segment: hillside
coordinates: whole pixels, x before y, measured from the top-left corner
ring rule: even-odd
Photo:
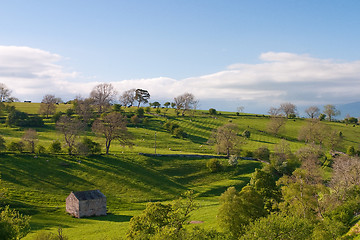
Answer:
[[[229,122],[236,124],[241,134],[244,130],[250,130],[251,136],[241,148],[244,155],[266,145],[272,152],[276,144],[283,140],[289,143],[293,153],[305,145],[304,142],[297,140],[298,132],[305,123],[304,119],[288,119],[285,131],[276,136],[267,133],[268,116],[248,114],[238,116],[234,113],[224,112],[212,117],[205,111],[198,111],[185,117],[177,116],[173,109],[161,109],[161,114],[156,114],[154,110],[145,116],[148,120],[147,124],[129,124],[129,130],[134,136],[134,146],[131,148],[119,146],[115,141],[111,146],[110,155],[70,156],[65,153],[36,155],[35,154],[6,152],[0,154],[1,184],[8,189],[5,203],[32,217],[31,223],[32,231],[25,239],[30,239],[37,231],[49,229],[53,230],[62,225],[65,233],[73,239],[111,239],[125,234],[131,217],[140,213],[147,201],[169,201],[175,199],[185,191],[191,189],[195,191],[200,208],[193,213],[192,220],[205,221],[202,225],[207,228],[218,228],[216,221],[218,198],[229,186],[234,186],[239,190],[248,183],[255,168],[261,168],[263,163],[257,161],[241,160],[236,168],[229,166],[225,157],[221,161],[224,168],[222,172],[210,173],[206,166],[207,159],[191,157],[148,157],[138,153],[154,153],[155,137],[156,133],[156,153],[161,154],[215,154],[213,146],[206,144],[213,130]],[[108,197],[108,216],[84,219],[75,219],[65,213],[65,199],[71,191],[89,190],[90,189],[99,189]],[[344,150],[351,145],[357,148],[360,143],[360,127],[356,126],[325,122],[329,126],[343,134],[343,142],[339,150]],[[38,145],[43,145],[46,149],[56,139],[62,140],[62,135],[56,132],[54,122],[47,118],[44,128],[36,128],[39,138]],[[0,127],[0,133],[8,143],[21,140],[25,129],[16,127],[11,128],[2,123]],[[179,125],[188,135],[184,139],[174,137],[162,126],[167,120]],[[35,103],[15,103],[15,107],[30,114],[36,113],[39,105]],[[84,135],[104,145],[104,139],[87,130]],[[60,105],[61,112],[67,110],[70,105]],[[128,113],[134,112],[136,107],[124,110]]]

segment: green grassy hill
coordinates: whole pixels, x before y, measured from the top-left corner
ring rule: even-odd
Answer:
[[[177,116],[172,109],[162,111],[161,116],[154,113],[145,115],[149,122],[145,125],[129,125],[129,130],[135,137],[133,148],[124,148],[115,142],[111,146],[110,155],[80,156],[69,156],[64,153],[55,155],[47,154],[39,156],[27,153],[19,154],[7,152],[0,155],[0,164],[1,184],[8,189],[6,198],[3,202],[32,217],[31,223],[32,231],[25,239],[30,239],[36,232],[49,229],[53,231],[62,225],[64,233],[74,239],[114,239],[125,235],[129,219],[140,212],[148,201],[169,201],[175,199],[183,192],[190,189],[195,191],[200,208],[193,213],[191,220],[205,221],[202,226],[208,228],[217,228],[216,218],[219,196],[230,186],[236,186],[239,190],[248,183],[251,175],[255,168],[261,168],[263,163],[257,161],[241,160],[236,168],[228,166],[227,159],[221,159],[224,170],[218,173],[210,173],[206,167],[207,159],[183,157],[151,157],[139,155],[139,153],[154,153],[155,135],[158,154],[215,154],[213,147],[207,144],[212,131],[218,127],[230,122],[237,124],[241,132],[247,129],[251,132],[251,136],[243,146],[243,153],[265,146],[272,150],[282,139],[288,142],[293,152],[306,145],[297,139],[298,132],[305,123],[304,119],[287,119],[286,130],[276,137],[266,132],[266,127],[269,121],[268,116],[243,114],[238,117],[235,113],[221,112],[221,115],[211,116],[204,111],[198,111],[193,115],[183,117]],[[65,199],[71,191],[91,190],[89,189],[99,189],[107,196],[109,216],[81,219],[75,219],[65,213]],[[343,133],[344,141],[340,150],[344,150],[352,144],[356,149],[360,143],[360,127],[341,123],[326,123],[336,130]],[[58,139],[62,141],[62,135],[56,132],[54,123],[49,119],[44,128],[36,129],[39,135],[38,144],[48,147],[52,141]],[[4,124],[0,124],[0,133],[8,142],[20,140],[25,129],[8,127]],[[173,137],[162,126],[167,121],[171,121],[182,127],[188,136],[183,139]],[[37,113],[38,103],[14,103],[17,109],[33,114]],[[105,140],[88,131],[83,134],[103,145]],[[64,111],[72,105],[62,105],[58,109]],[[132,112],[135,108],[125,109]]]

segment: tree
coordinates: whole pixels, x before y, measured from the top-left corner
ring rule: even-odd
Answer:
[[[280,108],[270,107],[269,111],[268,112],[271,117],[276,117],[281,116],[281,110]]]
[[[141,103],[148,103],[149,98],[150,100],[150,95],[148,91],[143,89],[136,89],[135,92],[135,99],[138,103],[138,108],[139,108]]]
[[[145,210],[139,215],[132,218],[130,221],[129,233],[128,231],[127,236],[130,239],[154,239],[153,236],[159,234],[165,233],[172,230],[176,232],[182,231],[185,224],[190,216],[190,213],[197,208],[197,206],[194,200],[193,192],[187,191],[182,197],[175,201],[171,203],[165,204],[158,202],[149,202],[147,205]],[[159,239],[164,239],[159,236],[158,240]]]
[[[183,94],[178,96],[174,98],[174,101],[176,105],[176,109],[180,111],[181,109],[182,111],[182,116],[184,116],[186,111],[194,108],[197,106],[198,102],[195,97],[192,93],[185,93]]]
[[[35,129],[29,129],[27,130],[26,130],[22,138],[24,141],[28,143],[29,147],[31,153],[35,153],[35,146],[38,139],[38,137],[37,133]]]
[[[73,106],[75,110],[75,111],[85,123],[89,124],[91,119],[92,118],[94,117],[94,113],[91,105],[93,104],[93,99],[89,98],[86,98],[84,99],[80,97],[77,97],[73,102]]]
[[[0,100],[1,104],[3,102],[10,102],[8,101],[12,102],[11,94],[12,92],[5,84],[1,83],[0,84]]]
[[[312,222],[306,219],[299,218],[295,216],[290,215],[286,215],[279,213],[274,213],[265,218],[262,218],[250,223],[244,235],[239,239],[244,240],[251,240],[255,239],[270,240],[278,239],[285,240],[298,240],[311,239],[312,232],[313,228]]]
[[[237,152],[235,151],[240,149],[239,148],[239,147],[242,142],[242,138],[237,134],[238,132],[238,128],[234,123],[229,123],[219,127],[212,135],[208,142],[211,143],[215,143],[216,149],[218,153],[226,153],[227,157],[229,157],[231,153]]]
[[[360,185],[360,158],[356,157],[345,156],[341,156],[334,159],[333,168],[332,179],[331,177],[330,185],[337,197],[341,200],[345,200],[354,187]]]
[[[237,108],[237,112],[238,114],[243,113],[244,109],[244,106],[240,106],[238,107]]]
[[[326,114],[330,122],[331,120],[332,122],[332,117],[334,117],[339,115],[342,113],[338,110],[337,110],[335,106],[330,104],[326,105],[324,107],[323,113]]]
[[[329,129],[323,124],[320,120],[311,118],[313,119],[308,119],[305,125],[301,127],[300,132],[299,130],[298,138],[299,140],[303,140],[307,143],[313,143],[322,144],[326,136]]]
[[[290,115],[296,115],[297,109],[296,105],[293,104],[289,102],[284,103],[280,104],[280,108],[279,108],[281,112],[283,112],[285,114],[286,118],[289,118]]]
[[[132,137],[128,131],[126,126],[127,122],[126,117],[125,118],[122,114],[115,112],[110,113],[104,116],[100,119],[97,119],[94,123],[92,127],[93,131],[98,134],[104,135],[106,141],[105,145],[106,149],[106,154],[109,154],[109,150],[112,142],[113,140],[117,140],[123,145],[131,145],[133,144],[129,141],[133,138]]]
[[[286,212],[290,215],[295,216],[302,218],[306,218],[312,220],[316,219],[317,217],[321,215],[321,211],[319,203],[320,198],[319,195],[323,186],[320,184],[312,184],[312,182],[309,182],[307,176],[308,172],[304,169],[299,168],[294,171],[292,176],[288,176],[286,175],[279,179],[278,183],[281,187],[281,190],[284,201],[279,205],[280,209],[284,212]]]
[[[236,240],[244,231],[246,226],[251,222],[258,218],[266,215],[263,199],[260,194],[256,192],[252,186],[247,185],[238,193],[234,187],[228,188],[220,197],[220,205],[218,214],[218,218],[220,226],[226,231],[231,233]]]
[[[167,109],[171,104],[170,102],[165,102],[164,105]]]
[[[46,115],[46,118],[50,117],[48,116],[54,114],[56,110],[56,103],[60,100],[53,95],[48,94],[44,96],[41,102],[39,110],[39,114]]]
[[[320,114],[320,109],[316,106],[312,106],[308,107],[305,111],[305,112],[311,119],[318,118]]]
[[[29,216],[25,216],[21,214],[17,211],[9,208],[9,206],[7,206],[1,211],[0,216],[0,239],[7,240],[20,239],[26,236],[30,231],[30,223],[29,225],[30,218]]]
[[[103,113],[110,105],[114,100],[117,94],[117,92],[111,83],[103,83],[98,85],[93,88],[90,94],[90,98],[93,100],[93,104],[94,104],[98,107],[98,111],[99,113]]]
[[[119,99],[121,104],[125,107],[129,107],[133,105],[134,101],[135,101],[136,89],[133,88],[123,92]]]
[[[65,115],[66,116],[61,116],[60,120],[56,123],[56,127],[58,131],[59,131],[64,135],[64,139],[68,148],[68,153],[71,155],[75,146],[75,141],[76,139],[80,134],[83,130],[84,126],[82,122],[80,120],[73,118],[69,117]]]
[[[152,103],[152,106],[156,108],[158,108],[162,105],[157,101],[156,101]]]
[[[209,109],[209,114],[212,115],[216,115],[217,113],[216,109],[212,108]]]
[[[279,116],[271,116],[270,119],[269,124],[268,122],[267,128],[268,132],[274,134],[274,135],[278,135],[280,131],[284,129],[286,122],[286,118],[283,117],[278,115]]]

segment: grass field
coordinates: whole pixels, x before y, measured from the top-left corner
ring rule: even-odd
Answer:
[[[154,153],[155,139],[156,135],[157,154],[215,154],[213,147],[206,143],[215,128],[231,122],[239,126],[240,133],[247,129],[251,132],[251,136],[241,148],[245,151],[252,151],[265,145],[272,151],[277,143],[283,140],[289,143],[293,153],[306,144],[297,140],[298,132],[305,123],[305,119],[293,119],[287,120],[285,131],[278,136],[273,136],[265,131],[270,118],[262,115],[248,115],[222,112],[222,115],[210,116],[204,111],[197,111],[194,116],[177,117],[172,109],[166,110],[162,109],[161,115],[147,114],[148,125],[129,125],[129,130],[134,136],[134,144],[133,148],[121,147],[115,141],[111,146],[110,155],[82,156],[69,156],[64,153],[55,155],[43,155],[4,153],[0,154],[0,164],[1,184],[8,189],[6,199],[2,202],[24,213],[32,216],[31,222],[32,232],[24,239],[30,239],[39,231],[48,230],[55,231],[60,226],[64,228],[64,233],[74,239],[118,239],[125,235],[131,217],[140,213],[147,201],[171,201],[190,188],[195,191],[200,208],[192,213],[191,220],[204,221],[201,225],[206,228],[217,228],[216,217],[218,206],[218,197],[230,186],[234,186],[239,190],[249,182],[252,172],[263,165],[259,162],[242,160],[236,168],[227,165],[227,159],[221,159],[224,170],[218,173],[210,173],[206,167],[206,159],[182,157],[146,157],[138,153]],[[75,219],[65,213],[65,199],[71,191],[91,190],[89,189],[99,189],[107,196],[109,216],[81,219]],[[357,126],[326,122],[335,130],[343,133],[344,139],[341,151],[351,145],[358,149],[360,142],[360,128]],[[62,141],[63,136],[56,132],[54,123],[48,118],[45,127],[36,129],[39,136],[38,144],[48,148],[52,141],[58,139]],[[25,129],[8,127],[4,124],[0,124],[0,133],[8,142],[20,140]],[[188,136],[183,139],[173,137],[161,126],[167,121],[171,121],[182,127]],[[16,108],[31,114],[37,113],[40,104],[32,103],[14,103]],[[104,139],[88,131],[82,134],[104,145]],[[57,111],[66,111],[71,105],[60,104]],[[134,107],[125,111],[135,111]]]

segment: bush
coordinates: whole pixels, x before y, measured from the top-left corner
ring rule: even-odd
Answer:
[[[136,114],[139,115],[137,116],[141,118],[144,117],[145,110],[143,110],[145,109],[141,107],[136,109]]]
[[[13,152],[17,151],[21,153],[24,151],[25,144],[21,141],[17,142],[11,142],[8,147],[9,152],[10,151],[15,151]]]
[[[7,119],[7,123],[9,126],[28,127],[43,127],[44,125],[43,119],[40,117],[36,115],[34,116],[30,116],[26,113],[16,110],[12,110],[8,115]]]
[[[114,104],[113,106],[113,110],[116,112],[121,112],[121,104]]]
[[[97,154],[101,153],[101,148],[100,144],[86,137],[85,137],[81,143],[86,147],[91,154]]]
[[[151,108],[150,107],[146,107],[145,110],[145,112],[150,113],[151,112]]]
[[[56,123],[60,118],[63,114],[63,112],[59,112],[55,113],[52,117],[52,120]]]
[[[349,146],[347,149],[347,150],[346,154],[350,156],[355,156],[356,152],[354,147],[353,146]]]
[[[244,156],[248,158],[252,158],[254,155],[252,151],[246,150]]]
[[[179,138],[185,138],[187,135],[183,130],[182,128],[178,127],[179,128],[175,128],[173,132],[173,135]]]
[[[38,145],[36,153],[38,154],[42,154],[46,153],[46,150],[44,146],[40,145]]]
[[[149,122],[148,118],[146,116],[143,120],[142,124],[147,125]]]
[[[60,141],[56,140],[57,141],[53,141],[50,146],[50,149],[49,149],[51,153],[60,153],[62,149]]]
[[[209,109],[209,114],[212,115],[216,115],[217,113],[216,109],[212,108]]]
[[[270,157],[270,150],[266,147],[261,147],[257,149],[254,152],[254,157],[261,160],[265,161],[269,161]]]
[[[5,146],[6,142],[5,140],[1,135],[0,137],[0,151],[6,150],[6,144]]]
[[[246,138],[250,138],[251,133],[250,132],[249,130],[244,130],[244,133],[243,131],[242,136]]]
[[[217,159],[209,159],[206,164],[207,167],[212,173],[219,172],[222,170],[222,166],[219,160]]]
[[[135,115],[130,118],[131,123],[133,123],[135,125],[139,123],[140,121],[139,117],[137,116],[139,115]]]
[[[233,166],[237,166],[238,162],[238,157],[236,155],[232,155],[230,156],[228,161],[229,165]]]

